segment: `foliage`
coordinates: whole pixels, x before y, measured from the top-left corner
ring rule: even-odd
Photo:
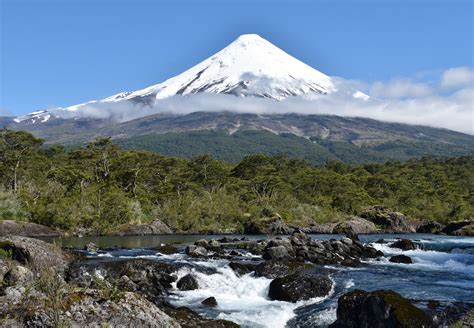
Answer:
[[[147,150],[169,156],[189,158],[203,154],[208,154],[217,159],[233,163],[239,163],[246,155],[261,154],[273,155],[284,154],[291,158],[302,159],[314,165],[323,165],[329,160],[335,160],[355,164],[363,164],[373,162],[382,162],[390,160],[407,160],[424,156],[450,157],[468,155],[474,151],[474,145],[472,140],[458,143],[452,142],[440,142],[441,139],[427,139],[419,138],[415,141],[399,139],[380,140],[380,136],[373,136],[376,141],[372,142],[369,136],[365,142],[343,138],[336,132],[327,139],[323,139],[315,137],[308,138],[287,133],[276,134],[272,132],[263,130],[240,130],[231,134],[223,130],[201,130],[199,131],[188,131],[159,134],[155,133],[144,134],[116,139],[117,144],[126,149],[136,149]],[[419,132],[420,136],[427,131]],[[443,137],[440,132],[439,138]],[[408,127],[415,129],[412,125]]]
[[[247,221],[266,217],[271,213],[276,213],[289,223],[305,225],[317,222],[336,221],[353,214],[357,214],[367,205],[384,204],[404,213],[411,219],[433,219],[444,222],[466,218],[474,212],[474,156],[443,159],[423,158],[406,162],[393,162],[352,165],[328,159],[325,165],[313,166],[304,161],[281,155],[270,156],[258,154],[246,156],[236,165],[216,160],[209,156],[199,156],[188,160],[162,156],[148,151],[123,150],[108,139],[99,139],[82,148],[67,151],[60,146],[40,147],[41,141],[26,133],[1,130],[0,139],[0,219],[17,219],[28,220],[65,230],[86,229],[91,233],[103,233],[129,223],[145,223],[160,219],[178,231],[198,232],[225,231],[241,231]],[[16,149],[26,149],[20,156]],[[11,140],[15,140],[13,149]]]

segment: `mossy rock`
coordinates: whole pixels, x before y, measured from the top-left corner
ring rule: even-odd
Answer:
[[[378,327],[395,327],[412,328],[431,327],[433,323],[430,316],[397,293],[389,290],[380,290],[372,292],[368,292],[361,290],[355,290],[341,296],[338,301],[337,320],[329,327],[333,328]]]

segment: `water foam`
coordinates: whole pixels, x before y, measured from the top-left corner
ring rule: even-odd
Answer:
[[[217,273],[210,275],[196,271],[191,268],[182,268],[176,274],[178,279],[189,273],[195,276],[199,285],[199,289],[191,291],[176,291],[176,282],[173,287],[175,295],[171,297],[171,302],[179,306],[190,306],[202,313],[222,319],[234,321],[245,327],[284,327],[287,321],[295,316],[294,310],[299,307],[323,301],[327,297],[315,298],[310,300],[293,303],[270,300],[267,296],[271,280],[263,277],[256,277],[250,274],[239,277],[227,266],[228,262],[220,261],[198,263],[212,265],[217,269]],[[212,310],[198,307],[201,301],[212,296],[216,298],[218,305],[216,309]]]
[[[411,257],[413,261],[413,264],[401,264],[389,262],[387,258],[369,262],[373,264],[379,264],[409,267],[413,269],[430,270],[453,271],[459,272],[471,275],[474,275],[474,255],[462,253],[449,253],[430,250],[425,250],[419,249],[404,251],[397,248],[392,248],[385,244],[375,243],[371,245],[378,250],[382,251],[387,256],[403,254]]]

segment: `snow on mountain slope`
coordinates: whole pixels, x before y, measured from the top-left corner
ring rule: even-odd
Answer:
[[[178,94],[185,95],[203,92],[233,94],[239,96],[256,96],[281,100],[289,96],[298,95],[311,92],[325,94],[335,90],[330,77],[314,69],[286,53],[266,40],[255,34],[248,34],[241,36],[221,51],[181,74],[159,84],[131,93],[123,93],[106,99],[106,101],[114,101],[152,95],[157,99],[161,99]]]
[[[46,117],[52,111],[41,111],[15,118],[19,123],[26,120],[30,123],[46,121],[62,111],[73,112],[79,110],[87,110],[87,106],[102,105],[113,107],[115,103],[126,101],[153,106],[154,101],[177,95],[185,95],[201,93],[211,93],[228,94],[243,97],[257,97],[282,100],[286,97],[312,93],[319,94],[327,94],[337,90],[331,78],[291,56],[261,37],[255,34],[242,35],[222,50],[186,71],[161,83],[133,92],[123,92],[101,100],[96,100],[81,104],[52,110],[53,116]]]

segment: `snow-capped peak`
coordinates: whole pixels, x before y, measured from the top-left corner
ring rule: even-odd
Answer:
[[[73,112],[84,109],[89,105],[103,104],[112,109],[115,103],[126,101],[153,106],[156,100],[163,99],[171,96],[204,93],[211,93],[228,94],[243,97],[257,97],[281,100],[287,97],[305,94],[325,94],[336,91],[335,82],[332,78],[296,59],[257,34],[245,34],[240,36],[226,47],[220,51],[184,72],[163,82],[135,92],[123,92],[100,100],[96,100],[81,104],[53,110],[54,113],[64,112]],[[17,119],[21,121],[28,119],[33,122],[44,122],[50,119],[50,110],[38,114],[34,113]]]
[[[174,95],[185,95],[203,92],[231,94],[244,97],[251,96],[270,98],[280,100],[290,96],[314,92],[325,94],[335,90],[330,77],[314,69],[293,57],[256,34],[245,34],[240,36],[234,41],[222,50],[181,74],[169,79],[162,83],[131,93],[123,93],[107,98],[106,101],[115,101],[147,96],[152,96],[156,99],[162,99]]]

